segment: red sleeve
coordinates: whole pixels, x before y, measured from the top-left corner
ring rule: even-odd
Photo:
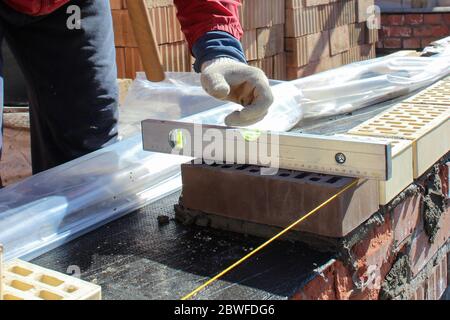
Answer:
[[[239,20],[239,12],[240,0],[176,0],[174,1],[178,11],[178,18],[182,27],[182,30],[185,35],[190,47],[191,48],[199,38],[209,31],[224,31],[229,33],[239,40],[243,32]]]

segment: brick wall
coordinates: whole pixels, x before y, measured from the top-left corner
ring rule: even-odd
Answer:
[[[428,181],[439,175],[442,186],[442,194],[448,195],[448,185],[449,173],[448,164],[443,163],[422,177],[402,195],[399,201],[395,200],[375,217],[368,220],[360,230],[360,238],[356,239],[351,237],[342,241],[341,251],[337,258],[318,270],[316,276],[305,284],[292,298],[302,300],[331,299],[399,299],[433,300],[440,299],[449,284],[448,269],[448,261],[450,253],[450,209],[448,205],[449,198],[444,199],[447,203],[438,223],[439,231],[431,238],[425,226],[424,200],[432,190],[428,190]]]
[[[445,37],[450,36],[450,13],[441,13],[388,13],[382,14],[381,21],[381,29],[379,33],[379,41],[377,44],[377,48],[380,53],[396,51],[400,49],[422,49],[434,41]]]

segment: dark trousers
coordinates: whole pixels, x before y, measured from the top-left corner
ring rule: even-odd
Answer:
[[[0,1],[0,44],[4,37],[8,43],[22,70],[26,80],[30,105],[31,139],[32,164],[34,173],[48,169],[86,154],[115,142],[117,138],[118,106],[118,92],[116,84],[117,73],[116,69],[114,41],[111,13],[108,0],[75,0],[51,14],[41,17],[32,17],[16,12]],[[67,9],[74,5],[81,9],[80,29],[73,29],[73,11]],[[1,119],[3,87],[0,87],[0,127]],[[0,55],[0,86],[2,82],[2,60]],[[0,153],[2,144],[0,135]]]

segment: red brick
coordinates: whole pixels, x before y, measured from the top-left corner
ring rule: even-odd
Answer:
[[[353,290],[354,286],[351,273],[348,269],[341,261],[337,260],[334,264],[335,287],[336,293],[336,298],[340,300],[347,300],[351,297]]]
[[[382,15],[382,19],[381,21],[383,26],[387,25],[391,25],[395,26],[403,25],[404,21],[404,15],[392,14],[394,15]]]
[[[390,26],[388,27],[383,27],[383,34],[387,37],[410,37],[412,34],[412,30],[410,27],[400,26]]]
[[[380,19],[381,26],[386,26],[390,25],[389,20],[389,15],[383,14],[381,16],[381,21]]]
[[[402,44],[402,40],[399,38],[386,38],[383,43],[384,47],[384,48],[391,49],[397,49],[401,48]]]
[[[415,25],[422,24],[424,20],[424,18],[423,14],[406,14],[404,17],[404,24],[409,25]]]
[[[424,17],[424,24],[432,24],[439,25],[443,23],[443,18],[441,14],[439,13],[435,13],[431,14],[425,14]]]
[[[426,281],[425,281],[421,284],[420,284],[413,296],[412,299],[413,300],[423,300],[425,299],[426,287]]]
[[[436,235],[433,243],[429,243],[429,238],[423,229],[423,227],[417,227],[417,234],[414,235],[411,244],[411,248],[409,253],[411,269],[414,276],[418,274],[436,253],[438,249],[442,247],[447,240],[448,236],[450,233],[450,207],[448,207],[446,212],[441,217],[439,224],[440,229]]]
[[[418,27],[413,28],[413,36],[416,37],[429,37],[433,35],[432,28],[431,30],[430,26],[423,25]]]
[[[426,295],[426,300],[437,300],[441,298],[446,289],[447,285],[447,263],[445,255],[440,263],[433,267],[430,275],[428,276],[426,288],[427,288]]]
[[[297,293],[291,298],[294,300],[348,300],[352,295],[354,286],[353,284],[352,275],[348,268],[340,261],[336,260],[323,271],[310,281]]]
[[[426,37],[421,39],[421,47],[423,48],[431,44],[431,43],[440,39],[439,37]]]
[[[420,223],[421,195],[417,194],[417,195],[408,198],[395,208],[392,213],[393,220],[394,236],[395,241],[397,246],[403,242],[407,237],[411,235],[416,228]]]
[[[293,300],[336,300],[334,278],[333,265],[330,265],[321,273],[314,278],[314,279],[307,283],[303,289],[292,297]]]
[[[402,47],[405,49],[417,49],[421,48],[421,40],[416,38],[406,38],[408,39],[403,39],[403,43]]]
[[[443,20],[446,24],[450,24],[450,13],[444,13],[442,14]]]
[[[441,25],[437,26],[432,26],[431,28],[432,36],[435,37],[446,37],[450,35],[450,30],[449,26],[444,25]]]
[[[439,175],[441,180],[442,186],[442,193],[448,196],[449,192],[449,165],[445,164],[444,164],[440,166],[440,168]]]
[[[364,284],[364,289],[363,296],[369,299],[377,299],[380,289],[382,281],[390,270],[394,259],[393,250],[394,234],[390,220],[388,220],[382,225],[375,228],[362,240],[352,248],[352,253],[356,260],[358,269],[357,274],[359,278]]]

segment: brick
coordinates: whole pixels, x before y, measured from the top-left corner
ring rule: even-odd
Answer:
[[[322,58],[330,56],[330,45],[329,34],[328,30],[323,32],[316,33],[307,36],[307,41],[308,61],[311,62],[317,61]]]
[[[188,49],[187,45],[184,41],[180,41],[182,42],[171,43],[160,45],[159,48],[164,66],[165,71],[184,72],[188,72],[191,68],[190,53]]]
[[[357,1],[358,10],[357,13],[357,22],[366,22],[369,16],[374,14],[373,11],[373,10],[368,12],[369,8],[373,6],[374,6],[374,0],[361,0]]]
[[[272,26],[272,0],[245,0],[240,8],[242,25],[244,30],[248,30]]]
[[[301,8],[305,6],[304,1],[306,0],[286,0],[285,3],[285,8],[288,9],[292,9]]]
[[[305,0],[306,7],[307,6],[315,6],[328,4],[332,1],[330,0]]]
[[[421,196],[418,194],[413,196],[406,199],[394,209],[392,213],[394,233],[394,238],[398,247],[406,238],[410,236],[420,223]]]
[[[174,1],[172,0],[146,0],[146,3],[148,8],[163,7],[172,6],[174,5]],[[126,3],[126,1],[123,2]]]
[[[273,25],[284,24],[285,24],[285,1],[283,0],[271,0],[272,2],[272,21]]]
[[[426,294],[426,283],[425,281],[420,285],[419,285],[414,294],[412,298],[412,300],[425,300]]]
[[[356,23],[358,24],[353,24],[349,25],[350,46],[351,47],[364,44],[366,36],[366,25],[363,23]]]
[[[413,37],[429,37],[433,35],[432,29],[429,26],[423,25],[421,26],[420,26],[413,28]]]
[[[288,65],[287,72],[287,79],[290,80],[296,79],[312,75],[316,73],[325,71],[337,66],[333,63],[336,62],[336,58],[340,58],[340,64],[342,64],[342,57],[337,55],[333,57],[323,58],[315,62],[311,62],[308,64],[299,68],[295,67],[289,67]]]
[[[387,37],[410,37],[412,34],[412,29],[411,27],[403,26],[391,26],[389,27],[383,27],[383,34]]]
[[[413,38],[409,38],[407,39],[403,39],[403,43],[402,48],[405,49],[420,49],[421,47],[421,40],[419,39]]]
[[[263,28],[257,29],[257,54],[259,60],[264,58],[273,56],[284,51],[284,25],[278,25],[268,28]]]
[[[439,13],[433,13],[431,14],[425,14],[424,17],[424,24],[439,25],[443,23],[443,18],[441,14]]]
[[[439,37],[425,37],[421,39],[421,48],[423,48],[431,44],[431,43],[440,39]]]
[[[449,286],[450,284],[450,251],[448,251],[446,256],[447,262],[447,286]]]
[[[333,265],[334,269],[335,293],[337,299],[342,300],[348,300],[352,296],[354,287],[352,276],[351,272],[348,269],[341,261],[337,260]]]
[[[438,300],[441,298],[447,287],[447,260],[445,255],[438,264],[433,267],[431,272],[426,281],[426,300]]]
[[[323,267],[323,270],[315,270],[316,276],[307,283],[303,288],[292,297],[292,299],[297,300],[348,300],[352,296],[354,288],[351,271],[340,261],[336,260]]]
[[[246,30],[243,35],[241,39],[241,42],[243,46],[245,55],[248,61],[249,60],[254,60],[258,59],[258,51],[257,42],[256,29],[252,29],[254,30]]]
[[[319,14],[317,7],[308,7],[310,8],[298,9],[286,9],[286,18],[285,31],[287,37],[298,37],[309,34],[318,32],[320,27]]]
[[[440,25],[438,26],[432,26],[431,28],[432,36],[435,37],[446,37],[450,35],[450,27],[445,25]]]
[[[423,23],[424,19],[424,15],[422,14],[405,14],[404,19],[404,24],[409,25],[419,25]]]
[[[333,10],[333,6],[331,5],[324,5],[326,6],[321,6],[317,7],[317,11],[319,22],[318,20],[319,26],[319,31],[327,30],[335,26],[336,26],[336,20],[335,13]]]
[[[350,38],[349,33],[349,29],[348,24],[344,26],[338,27],[331,30],[330,31],[330,49],[331,55],[335,55],[342,52],[347,51],[350,47],[349,41]]]
[[[382,15],[382,26],[400,26],[404,24],[404,15],[396,14],[389,14],[387,15]]]
[[[274,74],[273,79],[280,80],[286,80],[286,54],[284,53],[280,53],[273,57],[274,61]]]
[[[301,291],[295,294],[292,299],[295,300],[336,300],[335,285],[333,269],[333,265],[330,265],[324,270],[310,281],[303,287]]]
[[[308,57],[307,36],[295,38],[285,38],[286,62],[286,66],[300,67],[306,65],[309,61]]]
[[[149,12],[155,33],[156,42],[159,44],[163,44],[171,42],[170,37],[175,37],[175,33],[178,33],[174,29],[176,25],[175,23],[172,28],[174,34],[170,34],[169,29],[169,10],[165,7],[156,7],[149,10]],[[177,28],[181,28],[178,25]]]
[[[402,46],[402,40],[399,38],[385,38],[383,42],[384,48],[391,49],[400,49]]]
[[[364,36],[366,45],[367,44],[371,44],[376,43],[379,39],[379,30],[375,29],[366,28],[365,31],[366,31],[366,35]]]
[[[440,166],[439,175],[441,180],[442,186],[442,190],[443,194],[447,195],[447,199],[449,196],[449,165],[445,164],[444,164]]]
[[[357,269],[358,267],[357,275],[364,284],[364,289],[362,294],[356,298],[377,299],[378,297],[381,286],[383,280],[391,269],[394,258],[393,252],[394,234],[390,220],[386,220],[384,224],[375,228],[369,232],[367,236],[355,245],[351,250],[352,254],[356,259]]]
[[[450,25],[450,13],[443,13],[442,16],[443,20],[445,24]]]
[[[440,228],[437,234],[433,243],[430,243],[428,237],[423,229],[423,225],[417,228],[417,234],[414,235],[411,242],[411,247],[409,253],[411,268],[412,272],[414,276],[418,274],[436,253],[438,249],[442,247],[447,240],[448,236],[450,233],[450,207],[448,207],[446,212],[442,215],[439,224]]]
[[[183,32],[181,30],[181,26],[177,17],[177,11],[175,6],[171,6],[171,7],[162,8],[166,10],[165,15],[165,16],[167,20],[166,25],[167,25],[166,40],[168,43],[172,43],[182,41],[185,39]],[[164,41],[159,41],[158,44],[162,44],[166,42]]]
[[[285,227],[329,198],[349,183],[353,179],[282,170],[275,176],[262,176],[257,168],[250,166],[238,171],[238,166],[215,166],[184,164],[182,168],[183,192],[183,207],[190,209],[197,210],[223,217],[273,226]],[[378,210],[378,186],[376,182],[365,180],[355,189],[349,190],[334,201],[333,205],[323,208],[319,214],[312,216],[297,227],[297,230],[333,237],[340,237],[346,235]],[[234,199],[241,199],[237,203]]]

